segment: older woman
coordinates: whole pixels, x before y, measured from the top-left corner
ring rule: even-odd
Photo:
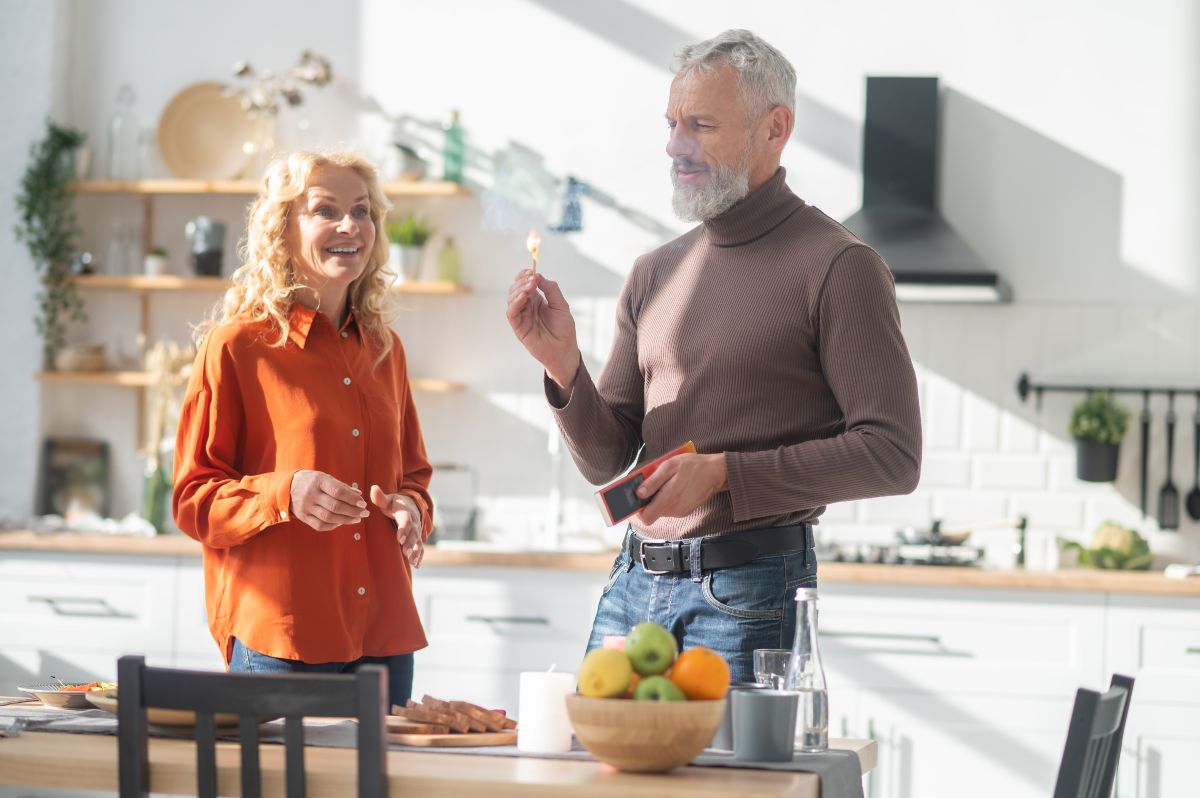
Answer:
[[[296,152],[273,163],[250,210],[244,259],[216,317],[201,333],[196,365],[182,410],[177,441],[173,503],[176,525],[203,544],[207,609],[211,631],[231,671],[347,672],[366,662],[388,667],[390,703],[404,703],[412,692],[412,652],[427,645],[412,595],[412,569],[419,566],[431,525],[430,474],[400,343],[385,317],[387,243],[380,231],[389,206],[372,167],[354,154]]]

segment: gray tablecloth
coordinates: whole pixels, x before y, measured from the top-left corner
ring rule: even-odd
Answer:
[[[846,750],[833,750],[820,754],[797,754],[791,762],[747,762],[734,759],[732,753],[709,749],[699,756],[690,764],[703,767],[724,767],[811,772],[819,776],[821,798],[863,798],[862,780],[857,754]],[[50,709],[34,704],[0,706],[0,729],[14,719],[22,716],[27,722],[26,731],[47,731],[71,733],[93,733],[116,735],[117,717],[103,710],[68,710]],[[436,748],[390,745],[389,749],[415,752],[578,760],[589,761],[595,758],[577,743],[569,753],[537,754],[518,750],[514,745],[504,746]],[[353,748],[356,744],[357,730],[355,721],[346,721],[305,725],[305,744],[321,747]],[[284,742],[283,721],[273,721],[260,726],[260,742],[279,743]],[[170,737],[191,737],[187,730],[175,732],[158,728],[150,730],[153,736]],[[220,739],[236,740],[236,735]]]

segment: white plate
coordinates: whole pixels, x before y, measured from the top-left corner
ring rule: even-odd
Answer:
[[[250,159],[243,146],[255,138],[255,123],[241,107],[238,98],[222,96],[220,83],[205,82],[190,85],[174,96],[163,110],[158,127],[158,144],[164,164],[179,178],[216,180],[235,179],[242,175]]]
[[[19,687],[18,690],[38,698],[46,707],[74,709],[86,709],[91,707],[86,697],[90,694],[84,691],[64,691],[60,689],[61,685],[54,683],[48,683]]]

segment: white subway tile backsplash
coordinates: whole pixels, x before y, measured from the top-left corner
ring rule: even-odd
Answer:
[[[926,380],[926,404],[923,409],[924,423],[924,439],[926,449],[930,451],[959,449],[961,445],[962,389],[939,374],[929,373]]]
[[[1038,447],[1038,429],[1034,424],[1010,411],[1001,414],[1001,449],[1006,452],[1036,452]]]
[[[970,458],[965,454],[931,453],[923,457],[920,482],[920,489],[925,490],[948,488],[970,488]]]
[[[931,500],[929,494],[921,492],[908,495],[874,498],[861,501],[861,522],[868,524],[891,523],[909,525],[925,525],[931,521]]]
[[[992,401],[968,391],[964,393],[963,423],[965,448],[972,451],[994,451],[998,448],[1000,416],[999,410]]]
[[[1081,496],[1061,495],[1018,495],[1013,497],[1011,505],[1013,514],[1018,516],[1023,515],[1028,517],[1030,525],[1047,528],[1075,531],[1079,530],[1084,518],[1084,500]]]
[[[987,493],[980,491],[966,491],[962,492],[939,492],[933,498],[933,517],[943,519],[948,526],[967,525],[977,522],[1003,519],[1009,517],[1008,501],[1004,493]]]
[[[975,487],[987,490],[1039,490],[1047,487],[1047,464],[1044,458],[1033,456],[981,455],[974,458],[973,466]]]

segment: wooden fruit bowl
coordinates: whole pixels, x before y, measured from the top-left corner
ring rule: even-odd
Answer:
[[[595,698],[573,694],[566,697],[568,714],[576,736],[584,747],[596,758],[622,771],[641,772],[665,772],[688,763],[708,746],[722,721],[726,700],[664,702]]]

